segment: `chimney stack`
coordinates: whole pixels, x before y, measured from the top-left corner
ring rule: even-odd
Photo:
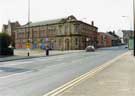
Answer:
[[[94,26],[94,21],[93,22],[92,20],[91,25]]]

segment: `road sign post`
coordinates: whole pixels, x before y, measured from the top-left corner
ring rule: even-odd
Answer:
[[[133,27],[134,39],[134,57],[135,55],[135,1],[133,0]]]
[[[30,48],[30,43],[27,42],[26,44],[26,48]]]
[[[27,55],[29,56],[30,54],[30,41],[28,40],[26,44],[26,47],[28,51]]]

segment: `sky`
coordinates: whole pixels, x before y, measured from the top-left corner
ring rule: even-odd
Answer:
[[[33,22],[41,21],[44,20],[55,19],[63,17],[66,17],[70,15],[74,15],[78,20],[81,20],[88,23],[91,23],[91,21],[94,21],[96,27],[97,26],[98,27],[98,31],[101,32],[105,32],[115,30],[118,35],[122,36],[122,32],[120,32],[120,30],[125,29],[133,29],[133,22],[132,24],[133,18],[132,20],[133,16],[133,0],[29,0],[31,1],[30,6],[30,20]],[[13,22],[15,21],[19,21],[21,25],[26,24],[28,21],[28,0],[0,0],[0,32],[3,24],[7,24],[9,20]]]

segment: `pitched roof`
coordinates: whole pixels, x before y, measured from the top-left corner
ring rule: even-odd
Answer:
[[[107,33],[105,34],[109,36],[110,36],[112,40],[116,40],[119,39],[114,36],[114,35]]]
[[[75,17],[71,15],[72,16],[70,16],[63,18],[56,19],[50,20],[41,21],[32,23],[31,22],[29,26],[31,27],[34,26],[38,26],[47,25],[60,23],[64,23],[67,19],[71,18],[72,20],[76,20],[76,18]],[[22,27],[28,27],[28,22],[27,24]]]
[[[104,35],[109,36],[112,40],[116,39],[115,36],[111,35],[112,34],[102,32],[98,32],[99,35]]]
[[[58,23],[63,19],[54,19],[56,20],[51,20],[43,21],[32,23],[31,22],[29,26],[36,26],[45,25]],[[27,27],[29,25],[27,24],[23,27]]]

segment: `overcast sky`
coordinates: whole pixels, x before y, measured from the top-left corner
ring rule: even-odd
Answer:
[[[122,29],[131,29],[133,24],[132,23],[132,14],[132,4],[133,6],[132,0],[31,0],[31,21],[33,22],[51,19],[61,18],[62,17],[66,17],[70,15],[74,15],[77,19],[84,21],[88,23],[91,23],[92,19],[95,23],[95,27],[96,25],[98,27],[100,32],[105,32],[110,30],[114,30],[118,31]],[[21,25],[22,24],[25,24],[28,20],[27,18],[28,14],[27,10],[28,0],[0,0],[0,30],[2,26],[2,24],[7,24],[8,20],[15,21],[19,21]],[[122,16],[126,16],[127,17],[122,17]],[[118,34],[121,34],[119,31]]]

